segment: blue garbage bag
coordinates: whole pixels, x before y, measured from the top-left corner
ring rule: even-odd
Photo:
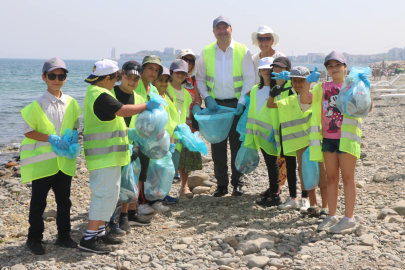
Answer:
[[[121,183],[120,192],[119,196],[121,201],[125,203],[131,203],[137,200],[139,193],[138,184],[139,186],[139,177],[141,169],[141,165],[138,157],[136,160],[127,165],[122,167],[121,174]]]
[[[151,159],[149,163],[147,178],[146,182],[144,182],[144,190],[145,198],[150,201],[157,200],[165,198],[168,194],[170,190],[172,185],[175,172],[175,168],[172,161],[172,156],[169,151],[164,158],[160,159]]]
[[[169,120],[168,115],[166,111],[163,106],[159,106],[159,108],[148,111],[149,110],[144,111],[137,116],[135,123],[135,127],[137,132],[140,137],[147,140],[150,139],[154,139],[157,135],[160,132],[165,128]]]
[[[275,151],[279,151],[277,149],[277,143],[275,139],[274,133],[274,129],[272,129],[270,134],[269,137],[269,142],[272,143],[275,150]]]
[[[191,132],[190,127],[186,124],[180,124],[182,125],[177,125],[177,126],[174,132],[177,137],[178,140],[180,140],[181,144],[192,152],[199,152],[205,155],[207,155],[207,147],[204,142],[200,137],[199,139],[199,133],[198,131],[193,133]]]
[[[305,190],[311,190],[316,188],[319,184],[320,173],[319,172],[319,163],[314,161],[310,161],[310,148],[308,147],[304,152],[302,158],[302,171],[303,179]]]
[[[243,114],[241,116],[237,124],[236,130],[240,135],[239,141],[244,141],[246,131],[246,127],[247,123],[248,115],[250,104],[250,96],[246,95],[245,96],[245,110]]]
[[[249,173],[255,170],[259,163],[259,155],[257,150],[255,149],[249,148],[244,146],[244,142],[243,142],[237,154],[235,161],[235,166],[238,171],[245,174]]]
[[[160,106],[168,106],[168,103],[165,101],[166,100],[157,94],[153,92],[152,91],[150,95],[151,97],[151,101],[153,101],[157,102],[161,104]]]
[[[151,159],[160,159],[164,157],[165,157],[169,150],[170,146],[170,136],[167,131],[163,128],[157,135],[154,139],[151,139],[146,141],[141,145],[140,146],[140,151],[144,154]]]
[[[210,111],[206,108],[199,114],[195,114],[194,118],[198,121],[201,134],[209,143],[213,144],[221,142],[226,139],[228,135],[233,122],[234,116],[235,108],[232,108],[220,106],[218,111]]]
[[[78,142],[78,134],[77,130],[65,129],[64,133],[62,137],[65,140],[69,143],[69,145],[68,149],[61,150],[56,147],[52,146],[52,149],[54,153],[61,157],[65,157],[69,159],[76,159],[79,155],[81,151],[81,147],[79,143]]]
[[[346,78],[341,90],[340,91],[336,100],[336,104],[339,110],[343,113],[349,116],[359,118],[365,117],[367,116],[371,106],[371,102],[370,89],[364,83],[360,78],[359,75],[363,74],[370,75],[370,68],[353,67],[350,72],[349,76]]]

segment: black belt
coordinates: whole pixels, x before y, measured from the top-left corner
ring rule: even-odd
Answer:
[[[239,100],[237,98],[233,98],[231,99],[225,99],[221,100],[219,99],[215,99],[216,101],[225,102],[225,103],[230,102],[234,102]]]

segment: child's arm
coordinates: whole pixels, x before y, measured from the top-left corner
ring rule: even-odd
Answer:
[[[123,117],[127,117],[135,115],[140,113],[146,110],[147,108],[147,104],[145,103],[141,103],[143,104],[133,105],[123,105],[120,110],[118,110],[115,114],[115,115]]]
[[[309,94],[310,86],[310,82],[309,84],[306,80],[303,86],[302,90],[299,96],[300,96],[300,102],[303,104],[310,104],[312,100]]]
[[[267,107],[270,108],[278,108],[277,104],[274,99],[274,98],[270,96],[268,100],[267,101]]]
[[[50,135],[49,134],[45,134],[37,132],[38,131],[33,130],[33,131],[28,132],[24,134],[26,138],[33,139],[39,141],[47,142]]]

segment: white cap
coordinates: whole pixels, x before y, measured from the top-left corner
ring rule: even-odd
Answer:
[[[270,65],[273,63],[274,59],[273,57],[265,57],[260,60],[260,64],[258,68],[259,69],[270,69],[271,67]]]
[[[196,57],[194,53],[191,49],[182,49],[179,53],[177,57],[177,59],[181,59],[183,56],[187,55],[191,55],[194,59],[195,61],[196,59]]]
[[[274,31],[269,27],[265,25],[260,25],[257,31],[258,32],[253,32],[251,38],[252,36],[252,39],[253,45],[258,46],[258,39],[257,41],[258,34],[271,34],[273,37],[274,41],[272,47],[273,45],[273,47],[278,45],[279,39],[278,35],[274,33]]]
[[[119,70],[118,63],[112,60],[108,59],[103,59],[103,60],[96,62],[93,68],[93,72],[92,73],[89,77],[84,80],[87,82],[92,82],[98,79],[99,76],[104,76],[112,74],[118,71]]]

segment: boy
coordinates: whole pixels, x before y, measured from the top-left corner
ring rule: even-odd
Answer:
[[[158,107],[159,103],[152,101],[136,105],[125,105],[118,101],[110,91],[114,86],[115,82],[120,80],[120,72],[117,63],[109,59],[105,59],[95,63],[92,74],[84,81],[91,84],[87,89],[84,104],[84,132],[83,141],[85,156],[90,175],[91,200],[89,214],[89,222],[85,236],[81,239],[79,249],[100,254],[108,253],[112,250],[104,244],[118,244],[123,242],[110,234],[106,234],[105,227],[105,222],[108,222],[114,211],[118,198],[121,179],[121,166],[129,165],[130,159],[127,132],[127,128],[124,118],[141,113],[145,110],[152,110]]]
[[[40,255],[45,253],[45,248],[42,241],[44,229],[44,223],[42,218],[46,205],[46,198],[51,187],[54,192],[57,205],[57,216],[56,220],[58,232],[57,245],[68,248],[77,248],[77,243],[70,238],[70,209],[71,205],[70,196],[71,181],[76,169],[76,160],[57,156],[52,150],[52,146],[63,150],[69,148],[69,143],[61,137],[66,129],[77,129],[79,125],[79,118],[81,110],[76,100],[64,94],[61,89],[66,81],[68,71],[63,60],[56,58],[52,58],[45,61],[42,71],[42,79],[47,83],[47,92],[21,111],[23,117],[25,121],[24,130],[25,138],[21,145],[21,176],[23,184],[32,181],[32,192],[30,205],[29,220],[30,227],[26,244],[32,253]]]

